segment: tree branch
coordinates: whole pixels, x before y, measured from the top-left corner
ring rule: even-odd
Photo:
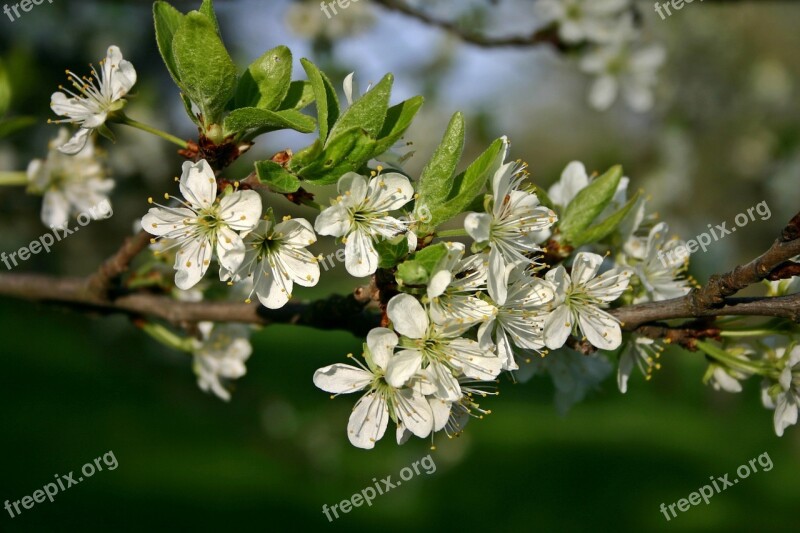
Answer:
[[[435,18],[425,12],[411,7],[402,0],[372,0],[378,4],[389,10],[401,13],[436,28],[442,29],[454,35],[463,41],[481,47],[525,47],[549,44],[560,50],[566,50],[572,46],[560,41],[556,28],[548,27],[535,31],[528,35],[509,36],[493,38],[463,29],[456,23]]]
[[[144,231],[141,231],[133,237],[127,238],[120,249],[112,256],[104,262],[96,272],[87,279],[86,286],[86,290],[96,296],[104,296],[110,288],[113,281],[126,271],[129,265],[136,256],[145,248],[152,238],[150,234]]]

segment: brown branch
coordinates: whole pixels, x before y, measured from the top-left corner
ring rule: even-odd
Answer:
[[[622,322],[623,329],[632,331],[649,322],[673,319],[735,315],[783,317],[800,323],[800,300],[797,295],[777,298],[748,298],[734,299],[728,297],[747,287],[768,278],[775,269],[782,268],[785,263],[794,257],[800,255],[800,212],[784,228],[779,239],[762,255],[750,262],[724,274],[712,276],[707,285],[700,289],[695,289],[684,297],[623,307],[609,312]]]
[[[270,310],[259,305],[234,302],[181,302],[167,296],[148,293],[132,293],[113,298],[86,290],[87,278],[67,278],[36,274],[0,274],[0,295],[50,304],[63,305],[74,310],[104,315],[113,314],[124,314],[134,318],[160,319],[178,326],[204,321],[244,323],[262,325],[281,323],[313,326],[319,329],[343,329],[362,337],[373,327],[377,326],[381,316],[364,311],[365,302],[357,300],[354,296],[334,295],[323,300],[310,303],[291,303],[278,310]]]
[[[465,30],[454,22],[438,19],[422,11],[411,7],[402,0],[372,0],[378,4],[389,10],[401,13],[433,27],[445,30],[467,43],[482,47],[525,47],[549,44],[560,50],[566,50],[574,46],[560,41],[556,27],[548,27],[535,31],[528,35],[511,36],[494,38]]]
[[[141,231],[134,236],[126,239],[122,246],[115,254],[105,261],[95,273],[89,277],[86,283],[86,291],[97,296],[104,296],[111,287],[113,281],[126,271],[131,261],[148,245],[152,236],[145,231]]]

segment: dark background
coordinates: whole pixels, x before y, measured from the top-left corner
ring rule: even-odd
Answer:
[[[95,317],[0,298],[1,501],[19,499],[112,449],[120,465],[113,471],[104,471],[14,518],[0,517],[2,531],[213,529],[232,527],[251,529],[436,530],[664,530],[796,531],[800,431],[791,427],[780,440],[773,434],[772,413],[760,407],[758,382],[750,381],[741,395],[715,393],[700,383],[706,365],[700,354],[667,352],[663,368],[650,383],[635,374],[628,395],[619,395],[613,378],[563,418],[554,412],[550,380],[538,378],[527,384],[501,383],[501,395],[485,403],[495,414],[471,423],[460,439],[437,438],[435,452],[425,440],[395,446],[391,433],[371,452],[351,448],[344,431],[355,397],[332,400],[310,382],[315,368],[341,361],[363,341],[348,334],[274,325],[253,336],[254,353],[229,405],[197,390],[188,358],[159,346],[121,317]],[[697,280],[761,252],[798,207],[798,110],[800,6],[784,3],[691,4],[665,22],[655,17],[648,2],[642,4],[648,36],[667,45],[670,57],[658,88],[658,104],[652,113],[637,116],[619,105],[603,115],[585,104],[586,81],[571,62],[547,50],[484,50],[462,44],[433,29],[361,1],[328,22],[313,1],[304,10],[287,2],[217,2],[225,40],[240,66],[281,42],[323,66],[338,86],[345,74],[356,69],[363,86],[390,70],[398,79],[393,102],[417,93],[426,95],[425,112],[409,133],[419,151],[408,170],[421,169],[453,110],[463,109],[468,117],[468,149],[475,155],[503,132],[512,137],[512,156],[526,158],[537,182],[548,187],[571,159],[582,159],[591,170],[622,162],[635,189],[644,188],[652,195],[652,207],[687,239],[766,199],[773,219],[755,222],[691,258]],[[99,60],[108,44],[118,44],[138,69],[139,81],[127,113],[187,138],[193,133],[155,48],[149,2],[54,1],[37,7],[13,23],[0,18],[0,55],[13,75],[13,114],[35,116],[38,125],[0,142],[0,170],[23,170],[31,158],[43,156],[55,128],[47,126],[49,94],[63,81],[63,70]],[[45,255],[37,255],[17,270],[85,275],[113,250],[147,208],[145,199],[168,190],[182,160],[166,144],[143,133],[119,128],[117,145],[103,141],[116,181],[113,219],[92,224]],[[431,3],[432,13],[496,34],[513,34],[535,26],[528,2],[440,2]],[[0,250],[12,251],[42,234],[40,199],[8,187],[0,192]],[[400,470],[430,453],[437,467],[329,525],[321,510]],[[667,523],[659,505],[672,503],[766,451],[775,464]],[[311,136],[270,134],[230,173],[245,175],[252,160],[282,149],[303,147]],[[354,283],[338,268],[324,277],[321,286],[296,295],[307,298],[351,291]],[[290,205],[275,199],[275,209],[290,213]],[[196,4],[179,2],[184,12]]]

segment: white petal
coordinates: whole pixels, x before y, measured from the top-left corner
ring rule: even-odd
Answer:
[[[451,411],[451,403],[437,398],[432,398],[428,400],[430,405],[433,417],[433,430],[434,432],[442,430],[446,425],[449,419]]]
[[[788,392],[778,396],[774,416],[774,425],[777,436],[782,436],[786,427],[796,424],[798,419],[798,407],[797,402],[792,393]]]
[[[513,264],[507,264],[505,258],[499,249],[492,247],[489,253],[489,260],[487,282],[489,294],[494,302],[499,306],[501,306],[506,303],[508,288],[508,281],[510,273],[514,266]]]
[[[567,305],[560,305],[546,318],[544,329],[544,338],[546,346],[550,349],[554,350],[562,347],[573,329],[572,316]]]
[[[231,272],[236,271],[241,265],[244,259],[246,250],[242,238],[234,231],[226,227],[222,227],[217,230],[217,242],[216,246],[217,260],[222,267]]]
[[[92,130],[87,128],[80,128],[64,145],[59,146],[58,150],[67,155],[75,155],[81,152],[87,144],[90,134]]]
[[[476,380],[488,381],[497,377],[501,371],[504,361],[491,352],[485,352],[481,350],[477,342],[467,339],[459,338],[451,341],[450,346],[454,353],[452,364],[461,369],[466,376]]]
[[[387,314],[395,330],[405,336],[414,339],[422,339],[426,337],[429,322],[427,314],[421,303],[415,298],[408,294],[398,294],[391,299],[387,306]]]
[[[422,362],[422,355],[419,351],[413,350],[402,350],[390,358],[386,370],[385,379],[388,384],[396,388],[402,387],[420,370]]]
[[[589,100],[591,105],[596,109],[601,111],[608,110],[616,99],[619,89],[619,84],[616,78],[609,76],[600,76],[593,84],[590,90]]]
[[[389,413],[386,401],[377,392],[372,392],[360,398],[356,404],[349,418],[348,427],[348,438],[354,446],[365,449],[372,449],[377,441],[382,438],[388,425]]]
[[[300,218],[283,221],[277,224],[274,229],[274,233],[282,235],[281,240],[296,247],[306,247],[316,242],[316,235],[310,224],[307,220]]]
[[[353,207],[361,204],[367,196],[367,180],[362,176],[353,172],[348,172],[340,178],[337,185],[337,189],[341,198],[339,203],[344,207]]]
[[[126,95],[137,81],[137,74],[132,64],[128,61],[123,59],[120,49],[116,46],[110,46],[107,52],[107,56],[103,68],[109,72],[109,81],[112,98],[116,100]]]
[[[70,204],[66,197],[59,191],[49,191],[44,194],[41,212],[41,217],[42,221],[46,226],[51,227],[62,228],[68,225],[70,210]]]
[[[353,277],[364,277],[372,274],[377,270],[379,258],[372,239],[369,235],[359,229],[349,234],[345,246],[345,263],[346,269]]]
[[[490,240],[490,231],[492,219],[491,215],[484,213],[469,213],[465,219],[464,225],[467,232],[470,237],[477,242],[485,242]]]
[[[188,208],[173,208],[167,209],[159,207],[149,208],[148,213],[141,219],[141,225],[143,230],[153,235],[162,236],[176,231],[176,237],[186,229],[185,221],[188,219],[196,219],[196,214]]]
[[[549,189],[548,195],[555,204],[565,208],[582,189],[589,185],[588,175],[584,165],[579,161],[573,161],[569,163],[560,176],[560,180]]]
[[[435,395],[438,398],[450,402],[457,401],[462,397],[462,393],[458,379],[454,376],[452,371],[446,366],[438,362],[434,361],[427,367],[428,374],[435,385],[437,389]]]
[[[434,419],[431,407],[426,398],[413,389],[405,389],[398,392],[395,401],[396,409],[399,422],[412,433],[421,438],[427,437],[433,429]]]
[[[190,289],[201,280],[208,268],[212,255],[212,246],[208,239],[190,241],[181,247],[179,251],[176,255],[174,268],[176,269],[175,283],[178,288],[184,290]]]
[[[392,355],[395,347],[398,344],[399,340],[396,334],[387,328],[374,328],[368,333],[366,341],[368,347],[373,361],[378,367],[385,370]]]
[[[617,381],[619,390],[623,394],[627,392],[627,384],[635,364],[635,356],[632,348],[625,351],[621,356],[619,360],[618,367]]]
[[[181,193],[188,203],[196,209],[209,208],[216,198],[217,186],[215,174],[206,160],[202,159],[196,163],[185,161],[182,166],[182,174],[179,185]]]
[[[250,190],[236,191],[221,198],[220,203],[220,219],[227,223],[230,228],[237,231],[248,232],[257,226],[262,214],[262,202],[261,197],[256,191]]]
[[[386,173],[372,178],[369,183],[367,195],[367,208],[376,212],[392,211],[400,208],[409,202],[413,198],[414,192],[413,188],[408,178],[398,173]]]
[[[575,257],[572,268],[571,275],[572,282],[576,286],[585,285],[591,279],[596,276],[603,261],[603,257],[597,254],[585,252],[580,252]]]
[[[350,365],[342,364],[335,364],[319,369],[315,372],[313,379],[314,384],[319,388],[327,392],[334,394],[343,394],[355,392],[364,388],[372,381],[374,375],[364,370]]]
[[[341,237],[350,231],[351,225],[350,215],[347,209],[340,204],[336,204],[323,210],[317,217],[314,224],[315,230],[321,235],[327,235],[337,237]]]
[[[581,307],[578,313],[578,318],[582,333],[592,345],[600,349],[607,350],[612,350],[620,346],[622,340],[620,327],[618,322],[610,315],[604,311],[596,307],[589,305]]]

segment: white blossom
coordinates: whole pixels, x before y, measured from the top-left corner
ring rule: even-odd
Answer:
[[[174,282],[178,288],[186,290],[198,283],[206,273],[214,253],[221,267],[221,278],[238,269],[245,257],[245,245],[239,232],[247,233],[255,227],[261,215],[262,205],[259,194],[251,190],[232,192],[217,199],[217,182],[213,171],[205,159],[195,163],[185,162],[180,180],[180,189],[185,201],[179,200],[181,207],[158,206],[150,209],[142,220],[142,229],[156,236],[173,240],[173,246],[179,247],[173,268],[177,271]]]
[[[434,416],[430,404],[418,386],[396,387],[387,382],[386,375],[387,365],[391,364],[392,352],[385,349],[386,335],[380,331],[373,330],[367,337],[368,354],[366,367],[354,358],[359,367],[343,364],[335,364],[316,370],[313,381],[318,388],[336,395],[363,391],[367,391],[357,402],[350,416],[347,431],[350,442],[356,447],[370,449],[383,437],[388,426],[389,419],[394,418],[398,426],[397,437],[398,443],[403,442],[405,430],[422,438],[428,436],[434,428]]]
[[[560,39],[566,43],[575,44],[585,41],[594,42],[607,42],[616,37],[621,30],[620,24],[624,22],[621,16],[624,11],[630,7],[630,0],[536,0],[535,9],[544,24],[557,23]]]
[[[240,378],[246,374],[245,363],[252,353],[252,347],[249,341],[250,329],[246,326],[234,324],[216,324],[209,322],[201,322],[198,326],[202,336],[202,341],[195,340],[193,369],[197,377],[198,386],[205,392],[211,391],[222,400],[229,401],[231,396],[229,391],[222,385],[221,379],[228,380]]]
[[[617,381],[619,390],[623,394],[627,392],[629,378],[634,368],[638,368],[648,381],[651,379],[654,371],[660,369],[660,363],[658,361],[664,349],[663,342],[640,335],[633,335],[626,345],[619,359],[618,368]]]
[[[34,159],[30,162],[27,169],[30,190],[44,194],[41,215],[42,222],[47,226],[61,228],[67,226],[70,216],[84,213],[94,219],[106,218],[113,213],[108,195],[114,187],[114,181],[107,178],[103,167],[95,156],[94,143],[87,143],[73,156],[64,155],[59,149],[68,141],[69,134],[65,128],[61,128],[57,137],[50,142],[48,155],[45,160]]]
[[[597,353],[585,355],[568,348],[564,348],[550,353],[545,357],[539,357],[533,358],[529,365],[536,374],[549,374],[555,388],[555,405],[558,412],[564,414],[575,404],[583,400],[590,391],[598,388],[599,384],[607,378],[614,368],[603,354]]]
[[[80,125],[79,129],[70,140],[59,148],[65,154],[73,155],[79,152],[85,145],[91,132],[104,124],[109,114],[122,108],[124,104],[124,98],[136,82],[137,74],[132,64],[123,58],[121,51],[117,46],[109,46],[105,59],[100,62],[100,72],[92,65],[92,78],[79,76],[68,70],[67,75],[75,91],[60,86],[61,91],[54,92],[51,97],[51,108],[56,114],[67,118],[55,121],[57,123],[74,123]]]
[[[497,304],[505,303],[508,279],[511,267],[532,263],[531,259],[525,255],[541,251],[539,244],[541,237],[540,232],[552,226],[558,219],[553,211],[540,205],[536,194],[520,190],[522,182],[526,178],[525,165],[517,162],[502,164],[493,177],[493,195],[489,203],[491,207],[487,213],[469,213],[463,223],[467,232],[477,243],[484,243],[490,247],[489,259],[488,292]]]
[[[389,215],[390,212],[401,208],[413,199],[413,188],[407,177],[397,173],[379,174],[369,180],[351,171],[338,180],[338,197],[332,201],[332,205],[321,212],[315,221],[314,228],[321,235],[340,236],[345,244],[345,267],[350,274],[356,277],[364,277],[377,271],[379,257],[375,247],[375,240],[390,238],[405,232],[408,224]]]
[[[448,242],[444,243],[448,250],[447,255],[431,274],[427,287],[427,294],[431,319],[439,324],[443,324],[454,321],[463,324],[472,324],[488,320],[495,312],[495,307],[490,303],[478,297],[476,293],[485,289],[487,275],[486,254],[478,254],[464,257],[465,247],[463,243]]]
[[[276,224],[271,214],[265,219],[261,220],[256,228],[247,235],[244,241],[246,250],[245,257],[240,267],[232,276],[233,281],[239,282],[247,278],[253,282],[248,299],[255,292],[261,304],[270,309],[277,309],[284,306],[292,296],[294,283],[307,287],[316,285],[320,276],[320,269],[317,258],[305,248],[316,242],[316,236],[309,222],[304,219],[288,219]]]
[[[416,298],[407,294],[398,294],[390,300],[387,307],[387,314],[395,331],[384,328],[374,328],[370,334],[382,337],[385,341],[370,350],[381,349],[387,352],[399,351],[389,360],[386,372],[386,382],[395,387],[401,387],[425,369],[436,388],[434,394],[437,398],[448,401],[456,401],[463,396],[457,378],[463,374],[470,378],[485,381],[494,379],[501,372],[502,362],[493,352],[484,352],[476,341],[460,337],[470,327],[455,323],[441,325],[431,322],[424,308]]]
[[[549,304],[555,299],[555,287],[548,281],[534,277],[521,269],[516,269],[510,276],[506,302],[497,306],[497,312],[479,327],[478,336],[481,347],[488,350],[496,350],[498,355],[503,361],[503,370],[515,370],[519,368],[515,360],[515,346],[523,349],[538,352],[545,346],[543,332]]]
[[[546,346],[551,349],[561,348],[571,333],[579,330],[592,345],[600,349],[609,350],[617,348],[621,343],[621,331],[619,321],[599,307],[617,299],[628,286],[631,274],[629,269],[614,268],[598,276],[598,272],[603,261],[602,257],[596,254],[581,252],[576,255],[573,264],[570,276],[562,264],[546,273],[546,279],[555,285],[556,293],[553,312],[547,317],[544,328],[544,337]]]
[[[606,110],[614,103],[620,92],[630,107],[635,111],[644,112],[652,108],[654,101],[653,90],[657,82],[657,72],[664,62],[666,57],[665,49],[657,44],[635,50],[626,44],[614,44],[601,47],[587,54],[582,58],[580,66],[583,71],[596,77],[589,94],[589,103],[597,110]]]
[[[633,268],[636,275],[644,287],[646,294],[636,299],[634,303],[639,303],[643,301],[660,301],[685,296],[691,289],[688,280],[682,276],[686,268],[686,257],[677,253],[678,249],[685,246],[684,242],[678,239],[668,239],[669,228],[666,223],[662,222],[652,227],[646,242],[642,261],[634,263]]]
[[[790,349],[781,347],[775,350],[775,355],[781,367],[777,383],[773,385],[770,381],[766,380],[762,385],[762,401],[767,408],[774,409],[774,427],[777,436],[782,436],[786,428],[797,423],[798,419],[798,408],[800,404],[800,345],[795,345]]]

